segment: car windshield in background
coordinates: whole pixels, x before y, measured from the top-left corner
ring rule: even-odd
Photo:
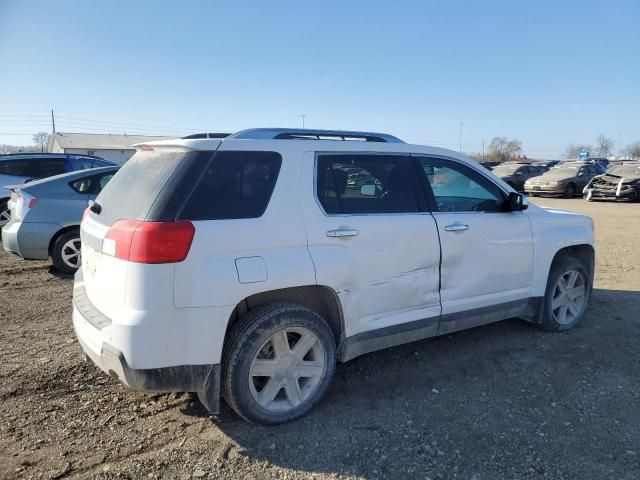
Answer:
[[[568,174],[575,175],[582,165],[576,165],[574,166],[557,166],[550,169],[548,173],[557,174],[565,173]]]
[[[513,174],[522,166],[518,165],[502,165],[498,166],[493,169],[493,173],[499,176],[504,175],[508,175]]]
[[[621,165],[610,168],[606,173],[622,177],[627,176],[640,177],[640,164],[636,165]]]

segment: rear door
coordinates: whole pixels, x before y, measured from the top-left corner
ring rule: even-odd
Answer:
[[[345,320],[347,337],[369,331],[383,329],[379,334],[405,328],[407,323],[421,320],[420,325],[414,324],[412,328],[421,328],[424,335],[430,330],[435,333],[440,312],[439,291],[439,273],[440,249],[436,224],[413,183],[410,157],[406,155],[359,153],[319,153],[307,152],[304,161],[303,178],[315,184],[303,183],[303,205],[309,249],[316,269],[317,283],[335,289],[341,301]]]
[[[456,330],[491,321],[491,313],[503,310],[512,312],[516,317],[530,294],[533,256],[533,238],[529,219],[522,211],[508,212],[503,209],[505,195],[499,187],[486,177],[461,162],[451,159],[422,157],[416,156],[415,160],[421,171],[422,182],[433,204],[432,208],[441,241],[442,252],[440,293],[443,313],[440,333]]]

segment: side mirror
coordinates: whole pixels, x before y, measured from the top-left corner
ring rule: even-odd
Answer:
[[[528,198],[524,195],[514,192],[510,192],[507,201],[507,207],[508,211],[517,211],[526,210],[529,204],[528,202]]]
[[[361,196],[368,197],[374,197],[376,194],[376,186],[373,184],[366,184],[361,186],[360,192]]]
[[[432,176],[435,174],[435,170],[433,166],[427,165],[426,165],[422,167],[426,176]]]

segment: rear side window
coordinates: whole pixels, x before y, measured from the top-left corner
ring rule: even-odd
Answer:
[[[275,152],[223,151],[215,154],[207,166],[179,216],[183,219],[196,220],[210,220],[256,218],[264,214],[274,189],[281,165],[281,155]]]
[[[29,176],[36,178],[44,178],[64,173],[68,171],[66,164],[66,159],[62,158],[49,158],[45,159],[39,159],[31,162],[28,166],[27,171],[29,172]]]
[[[18,160],[11,160],[7,161],[0,162],[0,174],[4,175],[19,176],[26,176],[27,162]]]
[[[355,214],[388,213],[419,212],[416,194],[413,188],[407,164],[407,157],[387,155],[377,155],[357,154],[355,155],[319,155],[317,162],[317,192],[318,198],[327,214]]]
[[[146,217],[168,179],[186,157],[194,153],[179,151],[161,151],[140,151],[133,155],[118,172],[97,197],[96,201],[102,208],[101,213],[96,217],[99,222],[105,225],[111,225],[116,221],[121,219],[144,220]]]

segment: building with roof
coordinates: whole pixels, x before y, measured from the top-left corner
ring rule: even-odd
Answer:
[[[114,162],[121,164],[125,163],[135,152],[135,144],[168,139],[173,137],[118,134],[69,133],[55,132],[50,135],[48,143],[47,151],[51,153],[70,153],[88,155],[95,155]]]

